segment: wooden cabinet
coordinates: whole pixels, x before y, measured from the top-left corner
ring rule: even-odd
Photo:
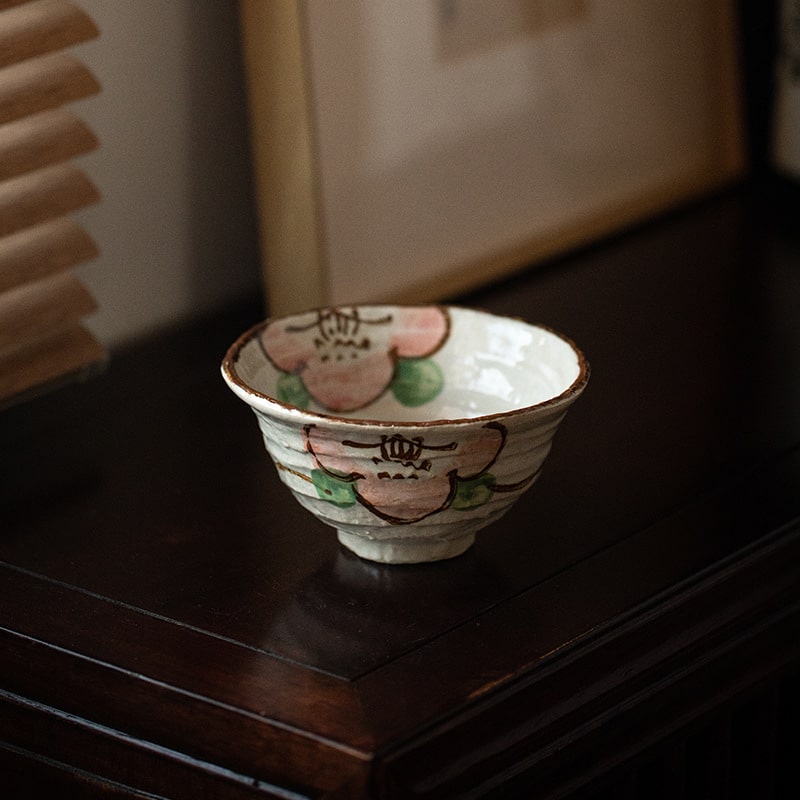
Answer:
[[[794,797],[799,787],[789,729],[797,717],[800,611],[800,244],[795,224],[763,190],[740,189],[458,301],[552,325],[583,347],[594,369],[589,388],[562,425],[540,482],[466,554],[450,562],[401,568],[367,563],[339,548],[336,536],[295,504],[266,459],[252,414],[226,390],[217,370],[226,346],[259,315],[257,303],[171,332],[115,356],[105,374],[0,415],[0,634],[1,754],[6,796],[26,797],[36,788],[61,797],[599,798]]]

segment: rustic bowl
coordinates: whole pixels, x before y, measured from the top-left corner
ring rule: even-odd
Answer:
[[[588,381],[589,365],[572,342],[550,329],[490,313],[458,307],[363,305],[314,310],[264,321],[243,334],[229,349],[222,364],[222,375],[232,391],[255,411],[267,450],[282,479],[303,506],[338,531],[339,542],[363,558],[386,563],[428,562],[458,556],[472,545],[477,531],[500,517],[537,478],[557,427]]]

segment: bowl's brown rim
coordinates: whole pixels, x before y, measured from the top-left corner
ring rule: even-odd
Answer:
[[[446,425],[474,425],[521,415],[566,403],[581,394],[590,378],[591,368],[584,354],[571,338],[545,324],[531,322],[519,316],[498,314],[486,309],[455,304],[423,303],[412,304],[390,303],[355,303],[316,307],[288,314],[267,317],[244,331],[227,350],[221,364],[223,375],[230,384],[240,388],[244,393],[265,401],[273,408],[287,412],[294,419],[301,416],[309,422],[341,423],[358,426],[397,428],[421,428]],[[441,418],[426,420],[382,420],[365,417],[354,417],[307,410],[281,401],[250,386],[239,377],[235,368],[242,350],[261,330],[271,323],[334,308],[372,309],[411,308],[439,308],[446,312],[455,311],[473,312],[497,319],[519,322],[527,326],[545,331],[559,338],[571,347],[578,360],[579,372],[575,380],[561,393],[538,403],[475,417]]]

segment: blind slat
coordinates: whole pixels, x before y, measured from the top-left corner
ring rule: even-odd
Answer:
[[[76,277],[70,273],[64,273],[5,292],[0,298],[0,354],[5,350],[13,350],[26,342],[41,338],[54,329],[79,320],[96,309],[96,304],[92,296]]]
[[[87,97],[99,92],[100,86],[94,75],[83,64],[67,54],[60,53],[31,60],[0,70],[0,124]]]
[[[0,125],[0,181],[19,176],[88,152],[96,148],[98,144],[97,138],[83,121],[63,108],[44,112],[4,125]]]
[[[68,216],[28,228],[0,239],[0,293],[31,281],[35,281],[93,259],[98,255],[97,245],[86,230]]]
[[[63,0],[36,0],[13,7],[4,12],[0,32],[0,67],[11,65],[32,57],[56,51],[88,40],[98,35],[98,30],[92,19],[80,9]]]
[[[0,186],[0,236],[4,236],[30,226],[61,216],[99,201],[99,193],[84,173],[69,163],[48,168],[3,182]]]
[[[11,402],[24,399],[26,392],[30,393],[35,388],[38,392],[45,386],[65,382],[72,377],[105,360],[106,356],[104,349],[86,329],[79,325],[74,325],[51,332],[48,336],[6,354],[0,354],[0,409]]]
[[[105,350],[82,324],[82,318],[96,310],[94,298],[73,273],[71,268],[97,255],[97,247],[87,232],[70,217],[70,213],[98,201],[100,195],[90,179],[70,161],[96,148],[99,142],[85,123],[64,107],[67,103],[96,93],[101,88],[89,69],[62,50],[97,36],[97,27],[84,11],[66,0],[0,0],[0,409],[55,386],[105,360]]]

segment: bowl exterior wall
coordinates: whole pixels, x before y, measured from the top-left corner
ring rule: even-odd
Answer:
[[[350,306],[315,310],[260,323],[241,336],[228,350],[221,371],[230,388],[255,411],[266,448],[283,480],[301,505],[338,532],[340,542],[364,558],[391,563],[434,560],[455,556],[470,546],[477,531],[497,520],[538,477],[558,425],[589,379],[589,364],[571,341],[548,328],[472,309],[434,306]]]
[[[501,517],[524,491],[536,482],[557,430],[571,400],[500,419],[414,428],[355,424],[342,420],[309,423],[255,410],[265,445],[282,479],[300,504],[324,523],[340,531],[340,540],[363,557],[388,562],[430,561],[457,555],[470,545],[475,533]]]

